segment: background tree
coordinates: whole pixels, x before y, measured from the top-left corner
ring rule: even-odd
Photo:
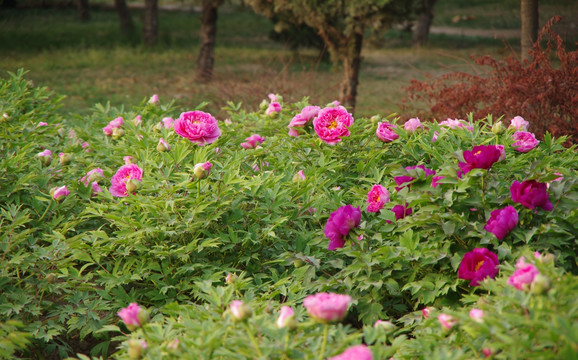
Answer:
[[[145,0],[145,17],[143,27],[143,36],[145,45],[151,46],[157,43],[158,37],[158,0]]]
[[[197,80],[203,82],[209,82],[212,78],[214,63],[214,51],[216,40],[218,9],[222,4],[224,0],[202,0],[201,28],[200,31],[200,50],[197,59]]]
[[[87,22],[90,18],[89,5],[89,0],[77,0],[77,5],[79,20],[83,22]]]
[[[531,60],[530,51],[538,36],[539,19],[538,18],[538,0],[521,0],[521,55],[522,61],[527,60]]]
[[[126,36],[127,35],[134,33],[134,26],[131,15],[129,9],[125,0],[115,0],[115,6],[117,10],[119,16],[121,33]]]
[[[423,46],[427,42],[431,25],[433,20],[434,14],[434,6],[437,0],[419,0],[417,8],[417,14],[418,16],[414,30],[412,41],[415,46]]]

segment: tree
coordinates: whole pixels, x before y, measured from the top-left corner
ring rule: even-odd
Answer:
[[[370,26],[377,29],[387,27],[395,18],[393,7],[405,2],[390,0],[359,0],[353,1],[331,0],[247,0],[254,10],[268,17],[282,13],[284,19],[293,18],[295,22],[305,24],[315,29],[323,39],[329,51],[333,62],[343,64],[343,79],[340,91],[340,102],[354,110],[356,103],[357,89],[359,81],[360,64],[362,60],[361,53],[365,32]]]
[[[224,0],[202,0],[202,12],[201,19],[200,40],[201,44],[199,53],[197,59],[197,80],[203,82],[209,82],[212,78],[214,63],[214,51],[216,40],[217,21],[218,15],[218,9],[222,4]]]
[[[530,51],[538,36],[538,29],[539,25],[538,14],[538,0],[521,0],[521,55],[522,61],[531,60]]]
[[[416,27],[414,31],[412,40],[414,45],[418,46],[422,46],[426,43],[428,38],[431,25],[433,20],[434,14],[433,10],[436,0],[422,0],[418,10],[418,17]]]
[[[145,17],[143,27],[143,36],[145,45],[149,46],[153,46],[157,42],[158,38],[158,0],[145,0]]]
[[[121,33],[124,35],[128,35],[134,33],[134,26],[131,15],[129,9],[125,0],[115,0],[115,6],[117,10],[119,16]]]
[[[78,14],[80,21],[85,22],[89,20],[90,19],[89,6],[89,1],[87,0],[78,0],[77,3]]]

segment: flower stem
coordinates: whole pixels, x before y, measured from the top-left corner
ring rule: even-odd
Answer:
[[[44,217],[45,217],[53,202],[52,198],[50,201],[50,202],[45,210],[43,214],[39,219],[38,222],[42,221]]]
[[[262,358],[263,356],[259,346],[255,338],[252,333],[251,329],[250,328],[246,322],[243,322],[245,329],[246,327],[247,333],[259,356],[259,358]]]
[[[327,324],[325,324],[323,339],[321,347],[321,351],[320,351],[318,359],[321,360],[324,358],[325,349],[327,341],[329,325]]]

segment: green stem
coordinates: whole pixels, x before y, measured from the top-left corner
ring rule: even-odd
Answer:
[[[246,327],[247,333],[256,350],[258,355],[259,355],[259,358],[262,358],[263,356],[259,346],[255,338],[254,337],[250,328],[246,322],[243,322],[245,329]]]
[[[51,198],[50,202],[46,209],[42,215],[39,219],[38,222],[42,221],[44,217],[45,217],[53,202],[53,199]]]
[[[323,359],[325,351],[325,349],[327,341],[329,325],[327,324],[325,324],[323,339],[321,347],[321,351],[320,351],[318,359],[321,360]]]

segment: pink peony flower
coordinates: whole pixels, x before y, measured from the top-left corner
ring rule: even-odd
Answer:
[[[130,303],[128,307],[121,309],[117,314],[129,329],[129,330],[133,330],[141,325],[141,320],[138,315],[144,310],[136,303]]]
[[[90,147],[90,144],[87,142],[83,142],[81,145],[83,149],[86,149]]]
[[[498,161],[501,155],[501,151],[497,146],[493,145],[480,145],[474,146],[471,151],[467,150],[463,151],[463,157],[465,162],[459,162],[458,165],[464,174],[467,173],[473,169],[489,169],[494,163]]]
[[[230,305],[229,308],[230,311],[232,316],[235,321],[240,321],[244,320],[248,318],[252,315],[252,309],[242,301],[240,300],[233,300]]]
[[[367,210],[369,212],[379,212],[383,207],[385,203],[390,201],[389,197],[389,193],[387,189],[381,185],[375,184],[367,194],[367,201],[368,205]]]
[[[54,189],[51,191],[53,199],[57,201],[61,201],[70,194],[70,192],[65,185]]]
[[[498,162],[505,160],[506,156],[505,149],[504,145],[495,145],[498,150],[499,152],[500,150],[500,157],[498,158]]]
[[[271,102],[276,102],[278,99],[277,95],[272,93],[270,93],[269,95],[268,93],[268,98],[269,98]]]
[[[376,132],[376,136],[382,141],[386,142],[390,142],[395,140],[399,138],[399,136],[394,130],[397,126],[388,122],[378,122],[378,126]]]
[[[458,321],[451,316],[447,314],[443,314],[443,313],[439,315],[438,316],[438,320],[443,327],[447,330],[451,329],[457,322]]]
[[[111,181],[111,185],[109,190],[112,195],[116,197],[127,197],[129,193],[134,191],[129,191],[131,186],[127,189],[127,183],[134,185],[133,180],[140,182],[142,178],[143,171],[135,164],[128,164],[120,167],[116,174],[112,176]]]
[[[407,216],[412,214],[412,208],[407,207],[407,203],[404,207],[404,205],[399,205],[399,204],[394,206],[391,210],[395,214],[396,220],[399,220],[404,218]]]
[[[103,170],[100,168],[95,168],[95,169],[88,171],[86,175],[79,180],[86,186],[88,186],[91,182],[99,180],[99,179],[104,177]]]
[[[536,138],[534,134],[529,132],[517,131],[512,135],[512,139],[515,141],[512,145],[516,151],[525,153],[528,152],[537,146],[539,142]]]
[[[345,242],[344,237],[348,235],[349,231],[353,228],[358,226],[361,220],[361,212],[359,207],[355,208],[351,205],[347,205],[341,207],[332,213],[331,214],[326,224],[324,231],[325,236],[330,240],[328,250],[335,250],[344,246]]]
[[[177,134],[201,146],[215,142],[221,134],[217,120],[210,114],[200,111],[190,111],[182,113],[178,119],[174,123],[174,129]]]
[[[347,112],[346,108],[342,106],[338,106],[334,107],[327,107],[319,111],[313,122],[313,126],[315,131],[320,138],[328,144],[334,145],[341,141],[343,137],[348,137],[350,134],[349,127],[353,124],[354,120],[351,114]]]
[[[122,117],[118,117],[111,121],[110,121],[108,125],[103,128],[103,131],[106,136],[111,136],[113,135],[114,129],[119,129],[123,124],[123,119]]]
[[[463,120],[457,119],[453,119],[447,118],[446,120],[439,123],[440,126],[446,126],[453,129],[464,128],[470,131],[473,131],[473,126]]]
[[[45,150],[37,154],[38,157],[52,158],[52,153],[49,149],[45,149]]]
[[[470,286],[478,286],[483,279],[488,278],[495,278],[499,271],[498,267],[499,263],[497,255],[486,248],[477,248],[465,254],[460,264],[458,271],[458,277],[461,279],[470,280]]]
[[[421,310],[422,314],[423,317],[425,318],[429,318],[431,312],[431,308],[429,307],[427,307]]]
[[[420,126],[423,130],[423,125],[419,119],[420,118],[411,118],[404,123],[404,130],[408,131],[409,132],[415,132]]]
[[[128,165],[134,163],[135,160],[134,157],[130,156],[125,156],[124,155],[123,160],[125,163],[125,165]]]
[[[470,310],[469,315],[471,319],[477,322],[481,322],[483,321],[484,313],[482,310],[475,308],[474,308]]]
[[[415,179],[413,176],[407,175],[401,175],[403,176],[398,176],[394,177],[394,180],[398,186],[396,187],[396,191],[400,191],[402,188],[406,186],[406,185],[402,186],[400,186],[404,184],[412,181]],[[423,165],[420,165],[416,166],[406,167],[405,170],[408,171],[412,170],[419,169],[423,170],[426,177],[428,177],[436,174],[436,172],[427,168]]]
[[[245,139],[247,141],[242,143],[241,142],[241,146],[246,149],[252,149],[263,143],[266,139],[257,134],[254,134]]]
[[[495,235],[498,240],[502,240],[511,230],[515,228],[518,222],[518,214],[516,210],[513,206],[506,206],[505,208],[493,210],[490,215],[490,217],[484,227],[484,229],[491,233]]]
[[[166,117],[161,120],[161,121],[165,129],[170,129],[174,127],[175,120],[173,118],[169,117]]]
[[[43,127],[49,125],[45,122],[39,122],[37,125],[37,127]]]
[[[373,360],[372,351],[365,345],[357,345],[348,348],[341,354],[330,358],[327,360]]]
[[[439,181],[445,178],[445,176],[434,176],[433,178],[432,176],[431,186],[435,188],[436,187],[441,184],[440,183]]]
[[[539,273],[538,268],[532,264],[526,263],[522,257],[516,265],[517,270],[507,279],[507,284],[512,286],[519,290],[527,290]]]
[[[304,299],[303,304],[310,316],[316,321],[323,323],[327,323],[339,321],[345,316],[348,306],[351,300],[351,296],[332,293],[316,293],[318,294],[308,296]]]
[[[307,123],[317,115],[321,108],[318,106],[305,106],[300,113],[294,116],[288,126],[289,130],[289,135],[295,137],[299,135],[298,131],[294,128],[300,128],[304,127]]]
[[[482,351],[483,354],[485,358],[486,358],[490,357],[493,353],[492,349],[488,348],[483,348]]]
[[[282,108],[280,103],[275,101],[270,103],[266,111],[266,115],[270,116],[280,112]]]
[[[151,104],[155,105],[159,103],[159,98],[157,94],[153,94],[149,100],[148,102]]]
[[[514,128],[518,131],[522,131],[524,132],[528,131],[529,122],[524,119],[521,116],[517,116],[512,119],[509,126]]]
[[[280,314],[276,322],[277,329],[278,328],[283,328],[288,326],[291,327],[291,324],[294,320],[294,311],[291,307],[287,306],[282,306],[280,312]]]
[[[101,187],[99,185],[97,181],[94,181],[91,183],[92,191],[93,189],[92,196],[96,196],[98,193],[103,191]]]
[[[432,142],[436,142],[438,139],[439,133],[436,131],[434,131],[431,141]]]
[[[299,170],[297,173],[297,175],[301,180],[305,180],[306,178],[305,174],[304,174],[303,170]]]
[[[142,123],[142,119],[141,115],[137,115],[132,121],[135,126],[137,126],[141,124]]]
[[[553,210],[553,206],[549,199],[547,188],[547,184],[538,182],[534,180],[528,180],[521,183],[514,181],[510,188],[511,197],[513,201],[522,205],[527,208],[532,209],[539,207],[547,211]]]

